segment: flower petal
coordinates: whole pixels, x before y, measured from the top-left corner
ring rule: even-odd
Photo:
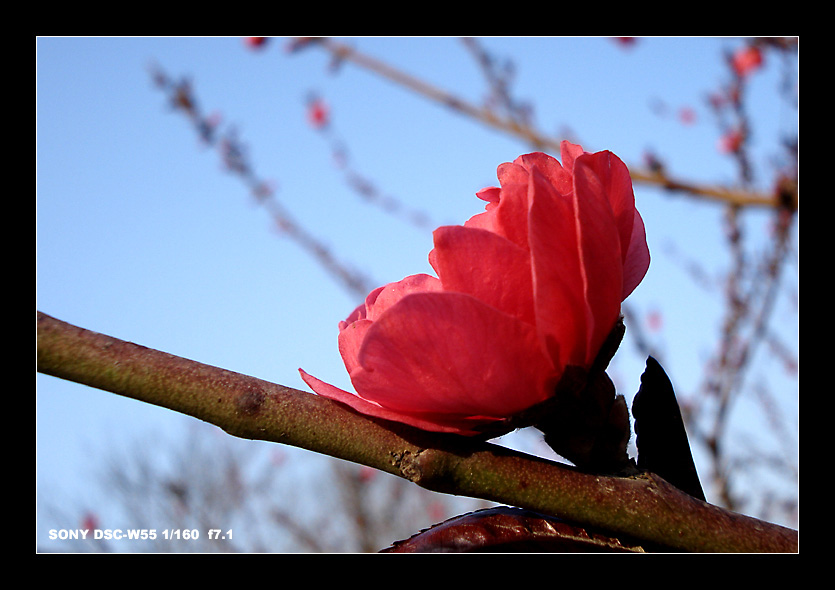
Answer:
[[[572,171],[573,169],[576,158],[585,153],[583,149],[580,145],[574,144],[568,141],[563,140],[560,145],[560,149],[561,153],[560,157],[562,162],[563,167],[567,170]]]
[[[578,158],[575,167],[575,183],[583,184],[589,182],[595,185],[594,190],[600,191],[607,196],[611,207],[620,240],[622,263],[624,268],[621,300],[625,299],[642,280],[648,269],[650,257],[646,242],[645,228],[642,219],[635,206],[635,201],[630,174],[625,164],[616,156],[609,151],[592,154],[585,154]]]
[[[565,195],[569,194],[573,189],[571,167],[561,165],[559,161],[551,156],[541,152],[535,152],[519,156],[515,162],[523,166],[529,171],[535,168],[546,177],[554,189],[559,193]]]
[[[360,349],[366,332],[373,322],[367,319],[361,319],[346,325],[340,330],[338,337],[338,348],[346,368],[349,374],[359,365],[358,358]]]
[[[360,366],[349,375],[357,391],[364,398],[394,411],[410,413],[432,412],[460,416],[509,416],[545,399],[550,393],[554,371],[550,363],[540,351],[535,328],[466,294],[444,292],[415,294],[404,298],[376,321],[367,332],[359,356]]]
[[[642,219],[636,208],[631,240],[628,245],[623,268],[623,286],[622,299],[625,300],[640,283],[642,281],[648,270],[650,262],[650,255],[646,240],[645,227]]]
[[[372,301],[366,300],[367,318],[375,321],[379,316],[405,296],[412,293],[428,291],[441,291],[443,288],[439,279],[427,274],[415,274],[407,277],[399,281],[390,283],[373,291],[374,297]]]
[[[574,168],[575,182],[582,187],[588,183],[594,184],[589,189],[594,190],[596,194],[603,195],[609,203],[620,240],[622,256],[625,261],[627,247],[632,238],[634,221],[635,203],[630,174],[626,166],[617,156],[607,151],[590,154],[584,154],[576,159]]]
[[[495,420],[491,418],[476,417],[456,419],[446,416],[428,415],[414,415],[393,411],[329,384],[299,369],[300,375],[307,385],[316,393],[321,396],[343,404],[364,415],[405,424],[427,431],[452,433],[464,435],[472,435],[479,434],[478,426]]]
[[[517,182],[506,182],[502,185],[498,204],[489,203],[486,212],[475,216],[466,222],[464,227],[479,227],[493,232],[527,249],[527,227],[528,193],[526,184]],[[522,173],[527,174],[522,168],[517,166],[518,170]]]
[[[564,196],[558,193],[543,174],[533,169],[530,182],[531,202],[529,222],[533,280],[533,292],[537,327],[542,344],[557,368],[570,364],[582,364],[586,358],[584,336],[588,320],[586,312],[584,278],[580,263],[578,243],[579,239],[574,209],[573,195]]]
[[[416,274],[375,289],[369,293],[364,304],[359,306],[345,321],[340,322],[338,341],[339,350],[349,374],[358,366],[358,354],[367,330],[370,326],[379,316],[405,296],[411,293],[442,290],[441,282],[435,277],[425,274]]]
[[[498,187],[487,187],[477,192],[476,196],[481,199],[488,202],[488,208],[490,203],[498,203],[499,201],[501,189]]]
[[[441,280],[444,290],[467,293],[496,308],[531,324],[535,323],[532,294],[530,256],[527,251],[508,240],[488,230],[458,226],[443,226],[433,232],[435,247],[430,254],[430,261]]]
[[[610,165],[612,160],[606,151],[576,157],[574,169],[575,201],[581,261],[585,280],[587,311],[589,319],[587,326],[588,363],[593,359],[597,351],[607,337],[619,315],[623,291],[623,264],[622,243],[627,244],[631,236],[634,219],[634,200],[631,196],[631,181],[625,168]],[[625,242],[622,238],[622,232],[627,216],[629,234]],[[620,218],[616,218],[612,205],[612,199],[616,202]],[[631,208],[622,202],[632,200]],[[628,187],[628,197],[624,194]]]

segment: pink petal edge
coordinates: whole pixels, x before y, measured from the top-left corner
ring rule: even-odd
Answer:
[[[307,373],[303,369],[299,368],[300,375],[307,385],[318,395],[343,404],[364,415],[405,424],[423,430],[435,432],[452,433],[463,435],[474,435],[480,433],[463,425],[470,421],[477,425],[489,421],[480,417],[474,417],[469,421],[462,418],[460,426],[448,424],[442,424],[438,422],[389,410],[349,392],[343,390],[321,380]]]

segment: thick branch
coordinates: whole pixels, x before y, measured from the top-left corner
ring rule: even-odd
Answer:
[[[175,356],[77,327],[38,312],[37,371],[170,409],[207,421],[238,437],[279,442],[369,466],[403,477],[431,490],[486,499],[553,515],[583,525],[593,525],[642,541],[687,551],[796,552],[798,539],[796,531],[720,509],[687,496],[652,474],[631,478],[595,476],[555,463],[485,443],[427,433],[399,425],[371,420],[325,398]]]

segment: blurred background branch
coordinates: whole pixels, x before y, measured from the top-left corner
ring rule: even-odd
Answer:
[[[493,75],[489,68],[491,57],[478,46],[476,40],[469,38],[464,39],[467,46],[476,56],[479,63],[486,71],[488,83],[497,90],[493,95],[499,97],[502,108],[499,112],[489,106],[479,107],[429,83],[400,70],[374,57],[362,53],[346,44],[327,38],[299,38],[290,46],[294,51],[310,46],[321,48],[331,54],[336,66],[345,61],[361,67],[422,96],[486,125],[521,138],[530,144],[533,149],[559,154],[561,141],[566,138],[557,138],[546,135],[535,129],[526,117],[519,115],[520,107],[509,104],[509,96],[503,78]],[[742,207],[796,207],[797,200],[796,192],[788,195],[758,193],[702,184],[671,177],[661,167],[654,170],[643,170],[635,165],[629,165],[630,172],[635,183],[659,186],[671,191],[682,192],[694,197],[706,198]],[[593,146],[587,146],[587,151],[597,151]],[[778,47],[790,48],[791,44],[787,43]]]

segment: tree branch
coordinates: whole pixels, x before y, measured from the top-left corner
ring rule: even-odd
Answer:
[[[723,552],[797,552],[798,536],[796,531],[718,508],[690,497],[651,473],[628,479],[582,473],[570,467],[483,442],[420,431],[404,426],[370,419],[322,397],[172,355],[80,328],[37,312],[37,371],[180,412],[216,425],[235,436],[291,445],[386,471],[434,491],[486,499],[549,514],[582,525],[596,526],[631,538],[677,550]]]
[[[518,137],[538,149],[560,153],[560,140],[543,134],[532,127],[513,118],[501,116],[488,108],[474,105],[426,82],[399,70],[380,60],[362,53],[346,45],[329,38],[310,38],[308,42],[299,44],[319,46],[329,52],[338,62],[349,61],[354,64],[415,92],[429,99],[442,104],[461,114],[472,118],[497,129]],[[682,192],[693,196],[722,202],[735,206],[771,207],[784,206],[779,196],[707,185],[676,179],[660,171],[643,171],[634,166],[629,166],[630,174],[635,183],[658,186],[667,190]],[[796,209],[796,194],[790,204]]]

